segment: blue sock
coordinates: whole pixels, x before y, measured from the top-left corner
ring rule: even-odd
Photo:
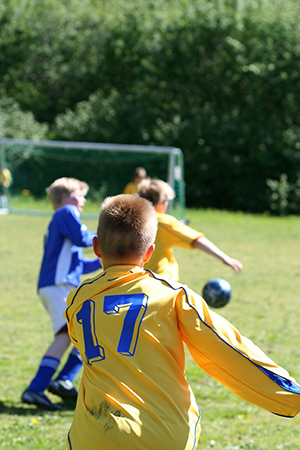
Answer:
[[[76,348],[74,346],[65,365],[62,369],[60,373],[58,375],[56,379],[68,380],[73,381],[82,367],[82,359],[80,355],[79,350]]]
[[[59,365],[60,361],[59,359],[52,357],[47,356],[43,357],[38,370],[34,378],[31,382],[29,389],[34,392],[43,392],[48,386],[52,377],[56,371]]]

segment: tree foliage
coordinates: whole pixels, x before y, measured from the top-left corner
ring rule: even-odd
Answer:
[[[172,145],[183,149],[186,165],[187,201],[188,206],[200,206],[259,212],[270,209],[283,212],[282,208],[274,208],[274,185],[268,180],[279,181],[285,173],[289,183],[284,213],[300,213],[298,180],[300,176],[300,81],[299,77],[300,51],[300,7],[296,0],[281,1],[277,0],[198,0],[191,2],[185,0],[157,2],[153,0],[136,0],[132,2],[79,0],[47,0],[43,1],[11,0],[0,8],[0,92],[16,101],[24,111],[30,111],[38,122],[49,126],[48,138],[118,143]]]
[[[48,127],[47,124],[41,124],[37,122],[31,112],[25,112],[21,110],[20,106],[16,103],[14,99],[4,97],[0,99],[0,138],[9,138],[34,139],[36,140],[45,139],[48,131]]]

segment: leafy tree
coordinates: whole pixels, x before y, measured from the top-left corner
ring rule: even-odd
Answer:
[[[48,125],[38,123],[31,112],[26,112],[22,111],[19,105],[12,98],[0,98],[0,138],[31,139],[39,140],[40,139],[45,139],[48,131]]]

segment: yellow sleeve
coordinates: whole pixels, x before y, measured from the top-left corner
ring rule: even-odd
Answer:
[[[187,290],[185,295],[179,296],[177,303],[177,310],[179,321],[179,327],[184,341],[192,357],[199,367],[242,399],[276,414],[288,417],[294,417],[300,410],[300,386],[289,374],[286,370],[280,367],[263,353],[253,342],[241,335],[237,329],[224,318],[210,310],[204,300],[192,291]]]
[[[201,232],[195,230],[181,222],[174,217],[167,214],[161,214],[157,213],[158,223],[158,232],[156,241],[156,245],[160,247],[162,245],[166,247],[172,247],[176,246],[191,249],[194,241],[200,237],[205,235]]]

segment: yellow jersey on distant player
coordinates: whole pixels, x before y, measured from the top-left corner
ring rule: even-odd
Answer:
[[[200,432],[200,413],[193,394],[185,376],[184,341],[197,365],[243,399],[277,414],[285,416],[294,416],[300,409],[300,387],[285,370],[279,367],[249,340],[243,337],[230,323],[209,309],[202,298],[185,286],[163,280],[150,272],[134,266],[119,265],[111,267],[96,277],[86,280],[69,294],[65,314],[71,340],[80,351],[83,361],[83,370],[74,417],[67,440],[69,450],[158,450],[162,449],[183,450],[195,450]]]
[[[134,194],[138,192],[138,184],[134,182],[129,182],[125,187],[123,193],[126,194]]]
[[[179,273],[178,264],[173,253],[172,247],[176,246],[185,248],[192,249],[192,243],[198,238],[205,235],[204,234],[193,229],[178,220],[174,217],[167,214],[157,213],[158,225],[158,229],[155,244],[155,249],[149,262],[144,267],[168,279],[178,281],[179,277]]]

